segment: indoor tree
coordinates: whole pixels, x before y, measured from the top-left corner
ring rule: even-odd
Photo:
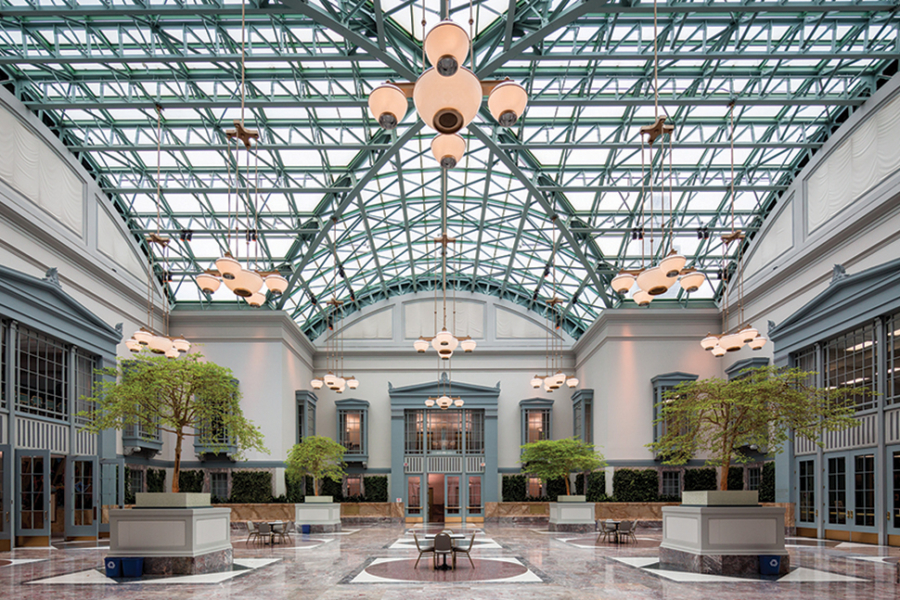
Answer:
[[[242,450],[251,449],[269,453],[263,444],[263,434],[243,415],[240,404],[241,393],[230,369],[202,360],[199,352],[172,359],[145,350],[127,359],[119,359],[118,366],[96,370],[103,378],[95,384],[93,397],[84,397],[91,409],[80,414],[88,419],[84,428],[94,434],[107,429],[122,429],[135,424],[145,431],[161,430],[175,435],[175,459],[172,480],[172,492],[178,492],[183,444],[186,437],[196,437],[214,452],[233,446],[237,449],[236,460],[240,460]]]
[[[564,478],[566,486],[566,494],[571,495],[569,476],[572,472],[591,472],[603,466],[605,462],[602,456],[595,450],[594,446],[575,438],[568,438],[557,440],[542,440],[521,446],[522,451],[519,461],[523,466],[523,470],[533,476],[546,480]]]
[[[295,445],[289,452],[286,463],[287,469],[287,475],[295,481],[302,481],[305,476],[310,476],[313,480],[313,488],[315,497],[319,495],[319,481],[326,478],[336,482],[341,482],[345,474],[344,468],[346,464],[343,459],[345,447],[331,439],[323,436],[311,436],[306,438],[300,443]]]
[[[663,458],[665,464],[683,464],[698,454],[706,454],[708,464],[721,467],[720,490],[728,490],[727,474],[732,463],[742,463],[752,460],[741,448],[764,449],[777,454],[790,438],[790,433],[812,440],[821,445],[821,432],[847,429],[859,423],[853,418],[856,398],[872,394],[867,388],[842,386],[821,388],[811,384],[815,374],[794,368],[761,367],[743,370],[733,379],[713,378],[683,383],[666,392],[657,407],[659,416],[655,423],[664,425],[665,430],[656,442],[646,445]]]

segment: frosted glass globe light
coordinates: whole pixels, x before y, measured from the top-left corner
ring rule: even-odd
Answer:
[[[247,300],[249,305],[255,307],[259,307],[264,304],[266,299],[265,295],[257,291],[252,294]]]
[[[466,143],[464,138],[458,134],[439,134],[432,139],[431,147],[434,157],[438,161],[442,168],[449,169],[453,168],[461,161],[466,149]]]
[[[459,343],[457,339],[449,332],[444,328],[432,341],[432,345],[442,358],[447,359],[451,357],[453,352],[457,347]]]
[[[202,273],[196,277],[198,285],[203,292],[209,294],[215,293],[221,285],[221,280],[216,276],[206,273]]]
[[[425,405],[428,407],[433,407],[435,404],[435,400],[430,398],[425,400]]]
[[[721,346],[718,345],[713,348],[711,352],[715,357],[719,358],[725,355],[726,354],[726,350]]]
[[[216,260],[216,268],[220,273],[222,278],[226,280],[234,279],[242,269],[238,261],[231,256],[225,255]]]
[[[441,395],[443,396],[438,397],[436,401],[438,405],[441,409],[447,409],[452,403],[452,399],[445,395]]]
[[[151,350],[155,353],[160,354],[164,354],[168,349],[172,347],[172,343],[167,337],[161,336],[153,336],[150,341],[148,345]]]
[[[141,350],[141,345],[138,341],[133,338],[131,338],[125,341],[126,348],[132,352],[137,352]]]
[[[177,351],[186,353],[190,350],[191,346],[190,342],[183,337],[179,337],[172,340],[174,346]]]
[[[323,379],[324,384],[330,388],[335,384],[337,378],[335,376],[332,372],[328,372]]]
[[[765,337],[760,336],[749,342],[748,346],[754,351],[759,350],[764,346],[767,340]]]
[[[461,399],[455,399],[453,403],[456,407],[460,407],[464,405],[464,401]]]
[[[758,337],[759,333],[757,329],[747,326],[740,330],[738,333],[742,342],[748,344]]]
[[[180,356],[179,352],[174,346],[170,346],[168,350],[166,350],[164,354],[168,358],[176,358]]]
[[[466,339],[461,341],[461,346],[464,352],[469,353],[473,352],[477,345],[475,340],[470,339]]]
[[[566,380],[566,385],[570,388],[574,388],[578,386],[579,382],[578,378],[572,377]]]
[[[664,274],[669,278],[677,277],[686,264],[686,258],[673,250],[660,262],[659,267]]]
[[[495,87],[490,93],[488,99],[488,107],[492,115],[502,127],[511,127],[524,114],[528,98],[526,90],[519,84],[512,81],[504,81]]]
[[[321,389],[323,385],[323,381],[319,379],[315,379],[311,380],[311,387],[314,389]]]
[[[560,371],[559,371],[554,375],[554,379],[553,383],[558,387],[560,387],[565,384],[566,380],[566,375]]]
[[[542,379],[537,376],[535,376],[530,382],[532,387],[535,389],[539,389],[540,388],[542,383]]]
[[[254,293],[258,292],[263,285],[262,277],[256,272],[248,269],[243,269],[230,281],[226,280],[226,285],[237,295],[244,298],[250,298]]]
[[[359,381],[354,377],[350,377],[352,378],[347,379],[346,384],[348,388],[353,389],[357,389],[359,385]]]
[[[288,282],[286,278],[279,274],[270,274],[265,277],[264,281],[266,286],[273,295],[274,296],[279,296],[287,290]]]
[[[637,283],[641,290],[645,291],[652,296],[660,295],[666,292],[675,280],[672,278],[667,277],[666,273],[658,266],[653,266],[641,272],[637,278]]]
[[[422,338],[418,338],[420,339],[414,341],[414,349],[419,353],[425,353],[428,347],[428,342]]]
[[[681,286],[686,292],[690,293],[698,290],[701,285],[705,282],[705,275],[698,271],[692,271],[682,276],[679,281]]]
[[[373,90],[368,99],[368,105],[372,115],[383,129],[392,130],[402,121],[408,110],[408,102],[405,94],[399,87],[390,83],[384,83]]]
[[[724,348],[728,352],[734,352],[740,350],[744,344],[739,334],[735,333],[722,336],[719,341],[719,345]]]
[[[482,102],[483,94],[480,81],[471,71],[461,66],[454,75],[447,77],[441,76],[432,68],[425,71],[419,78],[414,86],[413,99],[417,112],[426,125],[443,134],[452,134],[457,132],[473,120]]]
[[[718,337],[708,333],[707,337],[703,338],[700,343],[701,347],[705,350],[710,351],[714,349],[718,345],[719,339]]]
[[[611,283],[614,291],[620,294],[626,294],[633,286],[635,279],[633,275],[621,272],[615,277],[614,277]]]
[[[450,20],[443,20],[428,32],[423,42],[424,50],[429,62],[442,77],[452,77],[464,63],[468,55],[470,43],[469,37],[465,29]]]
[[[140,329],[133,334],[133,339],[143,346],[149,345],[150,341],[153,337],[153,334],[143,329]]]
[[[633,294],[633,299],[640,307],[648,306],[652,300],[652,296],[647,292],[642,289]]]

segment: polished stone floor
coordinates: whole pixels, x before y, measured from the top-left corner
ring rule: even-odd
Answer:
[[[93,544],[73,544],[51,549],[26,549],[0,555],[0,598],[20,600],[42,599],[61,600],[130,599],[186,600],[193,599],[275,600],[283,598],[391,600],[428,599],[495,599],[500,600],[627,599],[741,600],[763,598],[836,600],[900,598],[896,561],[900,558],[900,549],[847,543],[792,539],[788,540],[793,572],[780,578],[737,579],[659,570],[657,560],[660,531],[637,530],[637,542],[620,545],[597,541],[593,535],[554,533],[535,527],[487,524],[483,529],[468,529],[466,539],[475,532],[472,554],[474,569],[465,556],[460,554],[456,571],[433,570],[431,558],[425,558],[414,568],[417,552],[411,530],[397,525],[364,527],[337,535],[299,535],[285,544],[266,545],[248,544],[239,533],[233,538],[236,569],[230,573],[142,580],[108,579],[101,570],[106,549]]]

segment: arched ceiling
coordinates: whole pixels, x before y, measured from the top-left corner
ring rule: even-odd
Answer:
[[[234,0],[93,0],[0,0],[0,65],[3,83],[46,122],[97,177],[139,239],[156,229],[156,105],[162,106],[161,229],[174,239],[167,254],[171,293],[178,303],[235,303],[225,286],[209,300],[200,293],[193,279],[229,246],[229,204],[238,211],[239,256],[252,255],[262,269],[278,269],[292,282],[287,294],[268,305],[286,309],[311,336],[321,327],[322,301],[335,293],[353,309],[395,294],[433,289],[441,274],[434,238],[439,235],[442,179],[428,147],[432,136],[412,111],[393,133],[380,130],[366,109],[367,94],[384,80],[411,80],[421,71],[422,3],[396,0],[247,0],[247,126],[260,128],[258,192],[240,197],[228,193],[233,161],[223,134],[240,115],[241,2]],[[632,230],[641,225],[642,173],[639,127],[653,122],[653,3],[635,0],[473,0],[475,71],[482,79],[509,77],[526,85],[531,101],[524,117],[511,129],[501,129],[484,109],[465,133],[470,151],[446,180],[450,234],[460,240],[449,261],[451,286],[498,295],[542,312],[552,284],[545,267],[555,251],[557,295],[564,300],[567,328],[577,338],[603,310],[623,304],[608,286],[617,269],[639,266],[650,250],[649,239],[633,240]],[[681,303],[708,302],[721,294],[722,233],[731,230],[729,107],[733,102],[736,125],[734,218],[752,236],[802,166],[846,117],[896,71],[900,25],[896,1],[862,0],[671,0],[659,2],[660,106],[677,128],[672,155],[672,243],[710,278],[689,300],[673,289],[667,297]],[[451,18],[468,27],[469,3],[449,3]],[[446,0],[426,0],[428,29],[437,22]],[[257,241],[246,245],[247,228],[258,230]],[[336,240],[339,269],[331,252],[330,239]]]

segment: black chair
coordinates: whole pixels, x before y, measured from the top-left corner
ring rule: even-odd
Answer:
[[[421,544],[415,532],[413,532],[413,536],[415,541],[416,547],[419,553],[419,555],[413,568],[417,568],[417,567],[422,556],[429,553],[434,554],[434,548],[433,544]]]
[[[452,539],[449,534],[442,532],[435,536],[434,541],[434,556],[433,558],[434,568],[437,568],[437,559],[438,555],[442,555],[444,558],[444,564],[446,564],[446,557],[453,554],[453,548]]]

